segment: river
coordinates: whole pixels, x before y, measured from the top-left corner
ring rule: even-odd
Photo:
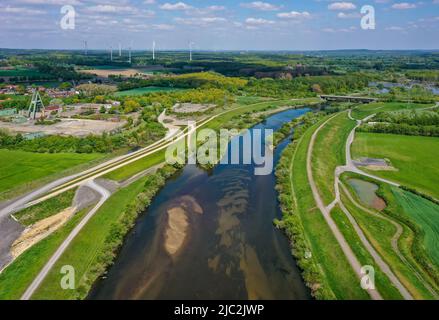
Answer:
[[[193,165],[187,165],[178,176],[168,181],[166,185],[157,195],[148,209],[140,215],[118,254],[114,264],[105,276],[96,283],[88,298],[93,299],[310,299],[310,294],[301,277],[295,261],[290,252],[290,245],[284,234],[273,226],[272,219],[282,217],[278,204],[274,173],[264,176],[254,176],[254,165],[218,165],[209,174]],[[310,109],[286,110],[272,116],[252,129],[278,129],[286,122],[306,113]],[[274,151],[275,166],[281,153],[288,143],[287,138]]]

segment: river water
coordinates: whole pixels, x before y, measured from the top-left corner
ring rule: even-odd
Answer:
[[[273,226],[272,220],[282,216],[278,205],[274,173],[264,176],[254,176],[254,165],[219,165],[209,174],[193,165],[187,165],[180,175],[169,181],[154,199],[151,205],[138,219],[135,226],[126,239],[113,265],[104,278],[98,281],[89,295],[89,299],[310,299],[309,291],[304,284],[290,250],[288,241],[284,234]],[[286,122],[306,113],[310,109],[286,110],[271,116],[263,123],[259,124],[252,129],[278,129]],[[274,163],[276,164],[282,151],[288,143],[287,138],[274,150]]]

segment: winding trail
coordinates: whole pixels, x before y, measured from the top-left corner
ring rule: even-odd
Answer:
[[[68,247],[73,240],[79,233],[87,223],[94,215],[110,196],[112,194],[107,190],[99,185],[94,181],[88,181],[85,185],[96,191],[101,195],[101,199],[97,204],[80,222],[72,231],[69,235],[63,242],[46,264],[34,280],[30,285],[22,296],[20,300],[29,300],[34,293],[38,288],[52,268],[62,255]]]

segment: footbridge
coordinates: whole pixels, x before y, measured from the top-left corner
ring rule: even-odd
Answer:
[[[347,96],[327,95],[320,95],[320,98],[323,99],[327,101],[346,102],[348,102],[369,103],[378,101],[378,99],[374,98],[367,97],[351,96]]]

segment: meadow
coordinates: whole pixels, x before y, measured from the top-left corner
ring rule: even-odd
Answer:
[[[423,242],[425,249],[429,256],[435,264],[437,269],[439,266],[439,205],[412,193],[398,188],[391,188],[395,198],[402,207],[404,211],[423,231]]]
[[[361,120],[370,115],[380,112],[394,111],[401,110],[411,110],[427,108],[433,106],[433,104],[410,103],[400,102],[376,102],[374,103],[366,104],[353,109],[352,114],[353,118]]]
[[[395,171],[369,171],[382,178],[386,178],[412,188],[439,199],[439,168],[437,165],[437,159],[439,159],[439,139],[434,137],[408,136],[374,133],[357,133],[352,149],[353,158],[365,157],[389,159],[391,163],[397,170]]]
[[[86,163],[104,157],[100,154],[86,154],[68,153],[46,154],[34,153],[21,151],[0,149],[0,199],[5,197],[5,192],[26,188],[31,188],[37,185],[39,180]]]

